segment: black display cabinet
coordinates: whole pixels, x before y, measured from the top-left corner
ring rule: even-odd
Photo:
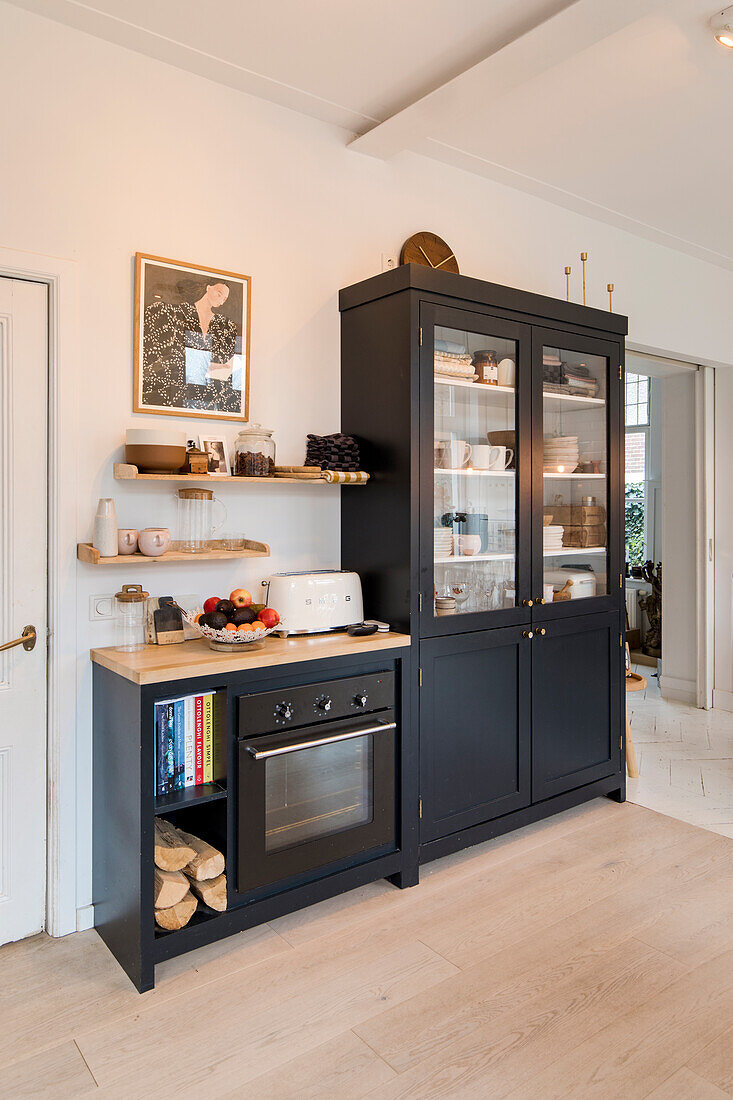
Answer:
[[[419,647],[412,687],[420,738],[421,860],[433,858],[603,793],[625,798],[623,758],[623,372],[625,317],[449,273],[409,264],[341,291],[342,431],[359,439],[363,467],[371,472],[369,492],[342,499],[342,566],[360,572],[368,612],[411,634]]]

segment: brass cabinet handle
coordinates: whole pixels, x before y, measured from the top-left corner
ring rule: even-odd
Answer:
[[[28,625],[24,627],[21,636],[0,646],[0,652],[9,650],[21,644],[26,651],[32,651],[35,646],[37,638],[36,628],[32,625]]]
[[[523,606],[528,607],[532,607],[533,605],[533,600],[531,599],[525,599],[521,602],[523,602]]]
[[[538,597],[535,602],[539,605],[545,605],[546,602],[544,597]]]
[[[545,636],[546,634],[546,628],[542,627],[540,627],[537,632],[540,636]]]
[[[524,630],[522,633],[522,637],[531,640],[534,636],[533,631],[529,630]]]

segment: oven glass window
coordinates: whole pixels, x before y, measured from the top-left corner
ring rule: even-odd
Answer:
[[[272,852],[369,823],[373,820],[373,737],[366,736],[332,744],[304,749],[267,760],[265,801],[266,815],[266,852]]]

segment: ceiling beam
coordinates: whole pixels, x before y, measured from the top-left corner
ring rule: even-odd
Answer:
[[[387,159],[405,150],[416,150],[454,119],[476,111],[477,104],[485,103],[489,112],[500,97],[508,94],[529,80],[564,62],[641,18],[660,5],[660,0],[576,0],[571,5],[433,91],[356,138],[350,144],[350,149],[381,159]]]

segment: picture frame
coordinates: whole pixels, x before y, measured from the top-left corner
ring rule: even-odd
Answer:
[[[135,256],[133,412],[244,422],[249,418],[251,289],[251,276],[137,252]]]
[[[231,476],[231,466],[228,454],[228,446],[226,438],[218,435],[206,434],[199,436],[199,448],[208,454],[208,473],[212,476]]]

